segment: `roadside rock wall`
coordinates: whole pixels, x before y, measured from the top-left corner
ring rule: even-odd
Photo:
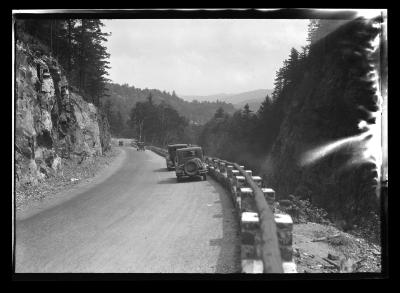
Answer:
[[[92,103],[87,103],[79,94],[72,92],[57,60],[51,57],[32,52],[27,45],[17,41],[15,57],[15,171],[17,185],[22,184],[36,184],[41,180],[57,172],[62,171],[61,158],[70,159],[80,162],[87,158],[100,155],[111,147],[108,121]]]

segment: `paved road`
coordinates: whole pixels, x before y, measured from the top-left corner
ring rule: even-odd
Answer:
[[[82,188],[83,192],[72,198],[29,217],[16,222],[16,272],[74,272],[185,273],[230,273],[239,271],[238,227],[235,220],[233,207],[226,192],[210,178],[205,181],[187,181],[177,184],[174,172],[167,172],[164,159],[150,151],[138,152],[133,148],[125,147],[126,159],[111,176],[89,189]]]

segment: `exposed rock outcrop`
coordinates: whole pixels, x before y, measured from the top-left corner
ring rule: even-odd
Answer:
[[[111,147],[108,121],[103,114],[92,104],[85,101],[79,94],[72,92],[60,66],[54,58],[32,52],[27,45],[17,41],[15,59],[15,151],[15,168],[17,185],[26,183],[35,184],[42,179],[55,173],[62,171],[61,158],[71,159],[80,162],[89,157],[100,155]]]

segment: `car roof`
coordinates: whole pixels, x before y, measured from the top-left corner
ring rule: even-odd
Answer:
[[[175,147],[182,146],[186,146],[189,144],[170,144],[172,145],[168,145],[168,147]]]
[[[178,149],[177,152],[190,151],[202,150],[202,148],[200,147],[190,147],[186,148]]]

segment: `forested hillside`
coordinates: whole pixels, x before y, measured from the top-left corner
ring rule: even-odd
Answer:
[[[370,74],[380,55],[371,56],[371,43],[380,31],[370,21],[354,20],[342,26],[313,43],[304,64],[300,64],[295,70],[291,84],[285,87],[282,97],[286,99],[285,112],[278,136],[271,153],[272,165],[270,179],[282,197],[292,193],[298,196],[309,199],[314,203],[327,209],[332,217],[346,219],[343,228],[350,229],[355,225],[365,224],[379,213],[379,202],[376,191],[379,170],[372,158],[364,157],[368,141],[373,138],[361,136],[376,122],[371,114],[379,110],[377,92]],[[328,144],[332,147],[340,143],[334,152],[329,153],[328,145],[318,157],[314,152],[315,159],[304,163],[304,157],[308,150]],[[322,36],[332,22],[321,22],[317,30]],[[379,132],[371,135],[380,136]],[[376,227],[376,222],[369,227]]]
[[[190,123],[188,119],[180,115],[174,108],[164,101],[158,104],[154,103],[151,92],[145,102],[137,102],[131,110],[127,124],[127,128],[131,132],[131,136],[136,138],[140,141],[144,141],[148,144],[152,145],[165,146],[169,144],[182,142],[193,143],[196,141],[197,132],[200,130],[200,126]]]
[[[221,102],[195,102],[197,101],[188,102],[178,97],[174,92],[170,93],[156,89],[142,89],[127,85],[128,84],[121,85],[114,83],[107,83],[107,93],[108,97],[104,98],[103,107],[109,119],[112,133],[117,136],[134,137],[134,129],[127,124],[130,117],[131,110],[137,102],[146,102],[151,94],[153,104],[157,105],[162,103],[167,104],[177,111],[180,115],[186,118],[188,124],[193,125],[203,124],[211,118],[220,106],[228,113],[233,113],[235,110],[232,104]]]
[[[199,143],[204,146],[209,154],[236,161],[264,173],[269,185],[276,190],[278,198],[285,198],[292,194],[299,198],[308,199],[314,204],[327,209],[332,220],[340,220],[344,229],[352,229],[354,225],[367,226],[379,237],[378,228],[379,202],[376,195],[377,175],[377,166],[372,158],[364,157],[366,146],[371,137],[365,135],[375,122],[372,114],[379,109],[377,95],[370,74],[379,55],[371,55],[371,43],[380,31],[374,26],[374,21],[356,20],[348,22],[332,20],[311,20],[309,27],[309,44],[299,52],[293,48],[276,75],[274,90],[271,97],[267,97],[256,113],[250,111],[247,107],[231,115],[218,111],[212,120],[206,124],[199,138]],[[325,146],[313,152],[313,148]],[[306,154],[310,155],[311,149],[311,156],[305,161]]]

